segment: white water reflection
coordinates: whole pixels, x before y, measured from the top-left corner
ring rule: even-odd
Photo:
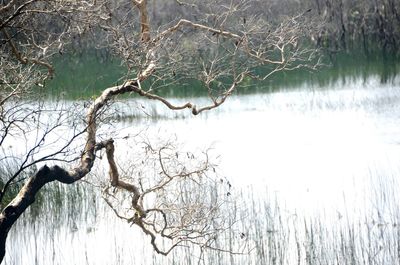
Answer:
[[[329,88],[319,89],[304,88],[293,91],[232,97],[219,109],[196,117],[184,112],[183,117],[175,118],[176,113],[166,110],[164,106],[153,102],[126,102],[120,106],[127,116],[138,110],[132,104],[165,118],[134,121],[121,121],[114,129],[122,136],[135,133],[146,127],[149,138],[177,136],[178,140],[190,148],[205,149],[212,145],[216,154],[220,155],[220,171],[230,179],[236,189],[254,193],[255,198],[265,198],[265,193],[274,194],[290,213],[299,212],[305,215],[321,214],[346,216],[352,218],[379,210],[382,215],[392,214],[400,193],[398,177],[400,172],[400,107],[400,82],[382,86],[377,79],[372,77],[366,81],[356,80],[345,85],[335,84]],[[24,226],[23,232],[30,235],[24,242],[15,243],[24,237],[14,229],[15,234],[10,236],[8,250],[9,260],[23,260],[27,265],[38,252],[40,264],[50,264],[48,252],[54,250],[57,254],[54,264],[89,264],[129,264],[135,261],[147,265],[155,260],[147,239],[144,240],[125,223],[120,223],[107,208],[99,207],[98,219],[87,226],[87,220],[77,221],[77,231],[71,232],[71,226],[63,226],[54,230],[54,234],[43,233],[47,224],[40,222],[34,226]],[[124,154],[124,140],[116,140],[117,153]],[[13,251],[12,244],[20,244],[27,247]],[[46,242],[37,250],[37,242]],[[16,259],[15,254],[27,258]]]
[[[391,177],[400,174],[400,165],[397,161],[400,157],[400,128],[398,121],[400,114],[400,99],[399,86],[381,85],[372,77],[367,83],[356,82],[342,87],[334,87],[322,90],[313,90],[307,89],[299,91],[233,97],[221,110],[208,113],[206,117],[191,117],[175,120],[161,120],[151,126],[151,133],[167,135],[174,133],[178,135],[178,139],[194,146],[206,146],[211,143],[221,155],[221,167],[238,189],[253,185],[257,192],[274,192],[292,208],[303,209],[339,208],[344,203],[356,208],[363,202],[365,195],[375,184],[370,172],[374,170],[373,177]]]

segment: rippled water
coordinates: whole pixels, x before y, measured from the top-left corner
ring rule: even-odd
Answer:
[[[214,155],[219,156],[220,172],[231,181],[236,191],[241,191],[244,198],[249,198],[249,204],[255,202],[278,201],[283,215],[288,216],[294,215],[320,219],[328,226],[344,220],[367,220],[365,215],[373,221],[394,224],[399,222],[398,205],[400,190],[399,176],[400,170],[400,80],[396,79],[389,84],[381,84],[378,77],[371,76],[367,79],[354,79],[336,83],[324,88],[306,86],[275,93],[234,96],[219,109],[197,116],[182,112],[178,113],[167,110],[162,105],[138,100],[115,104],[119,112],[118,122],[112,124],[112,129],[120,134],[116,142],[117,154],[123,156],[126,152],[123,136],[136,134],[145,128],[148,139],[175,137],[189,149],[205,149],[212,146]],[[6,264],[149,264],[154,263],[189,264],[187,260],[196,260],[190,253],[180,252],[165,259],[154,254],[146,237],[122,221],[118,220],[99,197],[96,190],[88,192],[85,183],[68,187],[53,186],[59,192],[61,201],[57,206],[44,204],[32,218],[30,213],[12,229],[8,242]],[[260,255],[257,251],[249,256],[240,257],[241,264],[261,264]],[[137,118],[139,108],[154,117]],[[392,241],[397,228],[388,231],[387,243]],[[196,98],[197,103],[206,99]],[[261,223],[267,217],[260,216]],[[256,216],[251,216],[253,223]]]

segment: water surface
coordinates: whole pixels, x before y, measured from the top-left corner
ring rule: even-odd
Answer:
[[[249,255],[218,260],[226,264],[273,264],[275,254],[286,265],[298,260],[293,231],[298,231],[298,239],[305,247],[300,252],[301,265],[306,263],[310,236],[309,231],[324,231],[328,237],[320,245],[325,259],[333,258],[338,248],[347,242],[351,242],[352,230],[357,239],[353,245],[360,249],[351,253],[355,257],[374,256],[368,264],[393,264],[399,260],[394,251],[399,244],[395,237],[398,232],[400,184],[398,178],[400,171],[400,124],[400,79],[395,78],[383,83],[379,75],[371,75],[367,77],[350,78],[331,83],[323,87],[307,84],[285,91],[233,96],[219,109],[197,116],[191,116],[189,112],[172,112],[159,104],[139,99],[132,100],[128,99],[116,104],[119,115],[111,127],[104,127],[118,132],[115,143],[118,156],[123,159],[129,151],[124,136],[133,135],[144,130],[146,139],[177,139],[189,150],[203,150],[212,146],[214,156],[218,157],[220,174],[226,177],[247,203],[240,204],[243,213],[248,219],[243,221],[243,226],[256,242],[256,249]],[[7,248],[6,264],[188,264],[188,260],[196,264],[197,255],[184,250],[165,258],[156,255],[151,249],[148,238],[113,215],[99,196],[99,190],[84,183],[71,186],[52,185],[48,190],[43,192],[43,197],[50,196],[51,200],[43,202],[37,210],[26,213],[24,218],[11,230]],[[88,178],[102,177],[106,173],[105,169],[96,171],[96,175]],[[384,231],[375,229],[377,224],[387,225]],[[336,232],[343,233],[341,241],[336,241]],[[268,236],[271,229],[279,232],[272,237]],[[205,102],[206,98],[192,98],[197,102]],[[219,257],[210,255],[207,264]],[[386,251],[378,251],[380,246],[389,247]],[[185,99],[176,98],[170,100],[181,101]],[[372,242],[369,247],[365,247],[366,242]]]

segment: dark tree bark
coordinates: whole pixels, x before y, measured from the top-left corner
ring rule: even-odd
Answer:
[[[77,180],[70,178],[68,173],[63,169],[57,166],[49,168],[48,166],[42,166],[34,176],[30,177],[13,201],[4,208],[0,215],[0,261],[4,259],[5,253],[5,249],[8,233],[11,228],[23,212],[31,205],[35,202],[35,196],[43,186],[55,180],[58,180],[65,183],[72,183]]]
[[[8,4],[0,8],[0,14],[7,19],[0,21],[1,53],[6,59],[0,61],[1,70],[13,65],[18,65],[17,70],[32,67],[38,67],[36,73],[42,73],[45,67],[50,77],[53,72],[50,56],[46,57],[46,50],[53,49],[52,54],[58,54],[65,43],[61,35],[70,37],[72,28],[76,28],[78,39],[87,31],[97,29],[96,33],[107,37],[106,47],[116,53],[127,66],[128,73],[122,85],[106,88],[93,102],[88,109],[85,118],[86,137],[77,166],[71,169],[58,166],[43,166],[35,174],[28,178],[18,194],[0,213],[0,261],[4,259],[6,242],[9,231],[16,221],[27,208],[34,203],[36,195],[45,184],[55,181],[71,184],[82,179],[92,170],[96,157],[96,152],[102,149],[106,149],[110,170],[110,181],[112,186],[125,190],[133,195],[132,205],[136,215],[128,220],[141,228],[143,232],[151,237],[151,244],[158,253],[167,254],[181,242],[194,243],[190,236],[176,238],[176,233],[165,234],[166,230],[173,228],[184,231],[187,227],[168,225],[167,213],[158,208],[150,209],[143,209],[140,202],[146,192],[127,182],[120,179],[113,154],[114,148],[113,141],[100,142],[96,140],[99,117],[106,105],[118,94],[133,93],[145,98],[158,101],[173,110],[189,109],[193,115],[219,107],[237,89],[238,85],[247,79],[264,80],[279,71],[301,68],[315,69],[320,63],[316,50],[299,45],[300,40],[313,28],[303,13],[273,26],[266,20],[261,20],[256,14],[252,19],[249,13],[245,22],[240,11],[247,12],[247,1],[221,8],[215,1],[205,1],[208,11],[202,11],[203,6],[195,6],[196,13],[188,19],[175,17],[162,27],[152,30],[146,0],[116,1],[68,1],[10,0]],[[155,85],[157,81],[169,82],[170,78],[165,73],[173,73],[175,79],[177,70],[200,82],[208,95],[210,102],[198,107],[191,102],[176,104],[157,94],[158,90],[141,87],[145,80]],[[184,178],[199,174],[205,170],[183,171],[169,177],[167,169],[162,172],[167,176],[167,180],[148,190],[147,194],[163,188],[175,178]],[[158,248],[155,241],[159,235],[179,240],[166,252]],[[162,228],[158,230],[152,220],[145,220],[147,214],[161,215]],[[65,28],[60,27],[61,33],[48,21],[58,17]],[[16,88],[9,97],[23,96],[24,91]],[[201,230],[193,230],[206,238],[211,235]],[[202,57],[200,53],[212,53],[218,50],[215,56]],[[129,6],[131,13],[139,16],[126,16],[126,6]],[[259,73],[258,68],[269,65],[265,73]],[[203,248],[212,241],[207,240],[199,245]],[[216,8],[220,8],[220,13],[208,14]],[[216,19],[212,23],[208,21],[208,16]],[[26,21],[35,22],[34,26],[25,23]],[[160,153],[159,163],[164,163]],[[222,85],[219,89],[215,90],[215,85]],[[54,29],[53,35],[46,31]],[[67,41],[77,42],[73,37]],[[5,100],[0,100],[1,109]],[[200,61],[192,60],[196,55]],[[204,16],[198,20],[195,15]],[[135,32],[138,23],[141,28]],[[9,184],[16,179],[10,178]],[[37,83],[31,81],[31,87]],[[43,28],[42,22],[48,24]],[[206,222],[212,219],[201,219]],[[48,15],[47,20],[41,20]],[[72,16],[69,22],[67,16]],[[172,81],[178,83],[179,79]]]

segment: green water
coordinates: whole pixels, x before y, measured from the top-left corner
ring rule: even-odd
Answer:
[[[52,80],[48,81],[47,86],[49,95],[59,97],[71,99],[88,98],[98,95],[104,88],[118,84],[121,77],[124,76],[124,70],[119,61],[109,57],[102,58],[98,55],[91,53],[83,53],[79,55],[69,56],[59,56],[55,58],[53,63],[56,70],[56,74]]]
[[[391,54],[384,52],[372,52],[367,56],[363,51],[353,51],[351,52],[344,52],[328,55],[326,54],[322,63],[324,64],[317,70],[313,72],[308,72],[306,70],[291,72],[281,72],[271,79],[271,84],[276,88],[280,88],[284,86],[291,87],[296,87],[300,84],[308,83],[308,85],[313,84],[317,86],[322,87],[344,80],[354,80],[361,77],[364,80],[371,76],[378,76],[382,84],[391,83],[400,72],[400,59],[395,54]]]
[[[322,65],[316,70],[311,70],[305,69],[293,71],[286,71],[277,73],[267,80],[261,83],[255,83],[249,79],[244,81],[238,91],[239,94],[245,94],[259,92],[270,92],[282,90],[298,88],[306,84],[321,87],[343,80],[355,79],[361,77],[365,79],[372,75],[379,77],[381,83],[385,83],[392,82],[397,74],[400,73],[400,59],[394,55],[379,51],[368,55],[361,51],[353,51],[333,54],[327,54],[323,55]],[[120,61],[109,56],[102,56],[92,53],[83,53],[79,55],[58,57],[54,59],[54,64],[56,71],[55,77],[47,83],[47,93],[54,97],[60,97],[70,99],[87,99],[97,95],[104,89],[110,86],[121,84],[127,75],[126,70]],[[184,80],[184,82],[177,85],[171,85],[163,87],[157,92],[164,96],[177,97],[182,97],[205,96],[207,91],[202,87],[200,83],[194,80]],[[264,71],[261,68],[257,71]]]

